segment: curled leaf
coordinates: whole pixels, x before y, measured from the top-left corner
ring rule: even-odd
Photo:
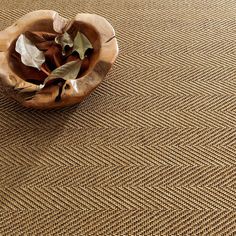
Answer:
[[[56,43],[61,45],[62,49],[62,54],[65,55],[65,48],[66,46],[73,47],[73,40],[72,40],[70,35],[66,32],[62,35],[58,35],[55,39],[55,41]]]
[[[71,80],[76,79],[80,70],[81,66],[81,60],[77,60],[75,61],[69,62],[59,67],[52,71],[52,72],[45,80],[43,85],[46,85],[46,83],[52,80],[56,79],[61,78],[65,80]]]
[[[24,34],[33,44],[40,43],[47,41],[54,41],[56,36],[59,34],[55,34],[46,32],[36,32],[26,31]]]
[[[45,39],[40,35],[36,33],[30,31],[26,31],[24,34],[28,40],[29,39],[33,44],[45,42]]]
[[[45,62],[45,58],[43,52],[38,49],[25,35],[21,34],[17,40],[15,50],[21,55],[21,59],[22,63],[28,66],[34,67],[40,69],[41,65]]]
[[[93,48],[92,45],[88,39],[85,35],[79,32],[77,32],[77,34],[74,40],[74,42],[73,51],[77,51],[79,53],[81,61],[82,60],[84,59],[86,50],[90,48],[91,49]]]
[[[56,36],[55,34],[46,32],[42,32],[41,34],[43,38],[47,41],[54,41],[54,40]]]
[[[56,44],[54,41],[47,41],[40,43],[36,43],[35,46],[41,51],[47,51],[48,49]]]
[[[67,18],[62,17],[57,13],[56,13],[53,18],[53,28],[55,32],[59,33],[63,33],[67,30],[69,26],[71,21],[66,19]]]
[[[26,31],[24,34],[32,43],[33,44],[41,51],[45,51],[49,49],[53,44],[56,44],[54,40],[55,40],[56,35],[54,34],[43,32],[36,32]]]

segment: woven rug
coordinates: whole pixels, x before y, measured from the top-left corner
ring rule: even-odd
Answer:
[[[0,0],[0,29],[4,29],[27,12],[39,9],[52,9],[69,18],[80,12],[96,13],[108,19],[115,28],[120,49],[119,58],[100,87],[85,101],[79,105],[55,111],[38,111],[26,109],[0,95],[0,235],[139,235],[143,236],[156,235],[168,236],[173,235],[236,235],[236,60],[236,2],[232,0],[117,0],[40,0]]]

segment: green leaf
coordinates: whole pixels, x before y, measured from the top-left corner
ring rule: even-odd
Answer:
[[[85,35],[79,32],[77,32],[77,34],[74,40],[74,42],[73,51],[77,51],[79,53],[81,61],[82,60],[84,59],[86,50],[90,48],[92,49],[93,48],[92,45],[88,39]]]
[[[40,69],[41,65],[45,62],[45,58],[44,53],[37,48],[25,35],[21,34],[18,38],[16,42],[15,50],[21,55],[21,60],[24,65],[34,67]]]
[[[52,71],[50,75],[46,78],[43,85],[45,86],[46,83],[52,80],[56,79],[61,78],[65,80],[71,80],[76,79],[80,70],[82,62],[80,61],[82,60],[77,60],[75,61],[69,62],[59,67]]]
[[[55,41],[56,43],[61,45],[62,47],[62,54],[65,55],[65,48],[66,46],[73,47],[73,40],[72,40],[70,35],[66,32],[62,35],[58,35],[55,39]]]

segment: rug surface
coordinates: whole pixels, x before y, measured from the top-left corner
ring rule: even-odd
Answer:
[[[109,20],[115,28],[120,49],[120,53],[116,63],[100,87],[85,101],[79,105],[56,111],[36,111],[26,109],[0,95],[0,235],[137,235],[141,236],[158,235],[166,236],[175,235],[236,235],[236,27],[236,2],[232,0],[105,0],[52,0],[0,0],[0,30],[10,25],[17,19],[28,12],[39,9],[53,9],[69,19],[81,12],[95,13],[103,16]]]

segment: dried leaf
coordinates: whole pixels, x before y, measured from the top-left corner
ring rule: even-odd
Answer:
[[[21,55],[15,51],[13,51],[13,52],[9,54],[9,60],[11,63],[11,65],[14,69],[16,73],[17,74],[22,78],[23,78],[28,82],[36,84],[40,84],[43,83],[43,82],[47,76],[45,73],[40,70],[40,71],[36,68],[29,66],[24,65],[21,61]]]
[[[92,49],[93,48],[92,45],[88,39],[85,35],[79,32],[77,32],[77,34],[74,40],[74,42],[73,51],[77,51],[79,53],[81,61],[82,60],[84,59],[86,50],[90,48]]]
[[[52,73],[45,79],[44,84],[44,85],[48,82],[55,79],[61,78],[65,80],[69,80],[76,79],[80,70],[81,64],[81,60],[79,60],[75,61],[69,62],[65,64],[60,67],[59,67],[52,71]]]
[[[21,34],[17,40],[15,49],[21,56],[21,60],[24,65],[34,67],[40,69],[41,65],[45,62],[45,58],[43,52],[38,49],[25,35]]]
[[[53,41],[46,41],[41,43],[36,43],[35,46],[41,51],[46,51],[50,49],[50,47],[51,47],[57,44]]]
[[[79,59],[79,55],[77,54],[73,54],[69,55],[66,59],[66,63],[69,62],[77,60],[81,60]]]
[[[50,70],[54,70],[55,68],[60,67],[63,63],[63,59],[61,53],[61,49],[59,45],[55,44],[48,48],[48,49],[45,53],[46,63],[50,69]]]
[[[56,43],[61,45],[62,49],[62,53],[63,55],[67,54],[65,52],[65,48],[66,46],[73,47],[73,40],[72,40],[70,35],[66,32],[62,35],[58,35],[55,39],[55,41]]]
[[[45,42],[45,40],[42,36],[37,33],[37,34],[33,32],[29,31],[26,31],[24,34],[28,40],[29,39],[33,44]]]
[[[70,24],[70,20],[65,19],[67,18],[61,17],[57,12],[54,16],[53,21],[53,27],[54,31],[60,33],[64,33],[66,31]]]
[[[47,41],[54,41],[55,38],[57,34],[50,33],[46,32],[41,32],[42,37]]]
[[[36,32],[26,31],[24,34],[26,37],[27,38],[41,51],[45,51],[49,49],[52,45],[56,44],[55,41],[55,39],[56,35],[54,34],[42,32]]]

